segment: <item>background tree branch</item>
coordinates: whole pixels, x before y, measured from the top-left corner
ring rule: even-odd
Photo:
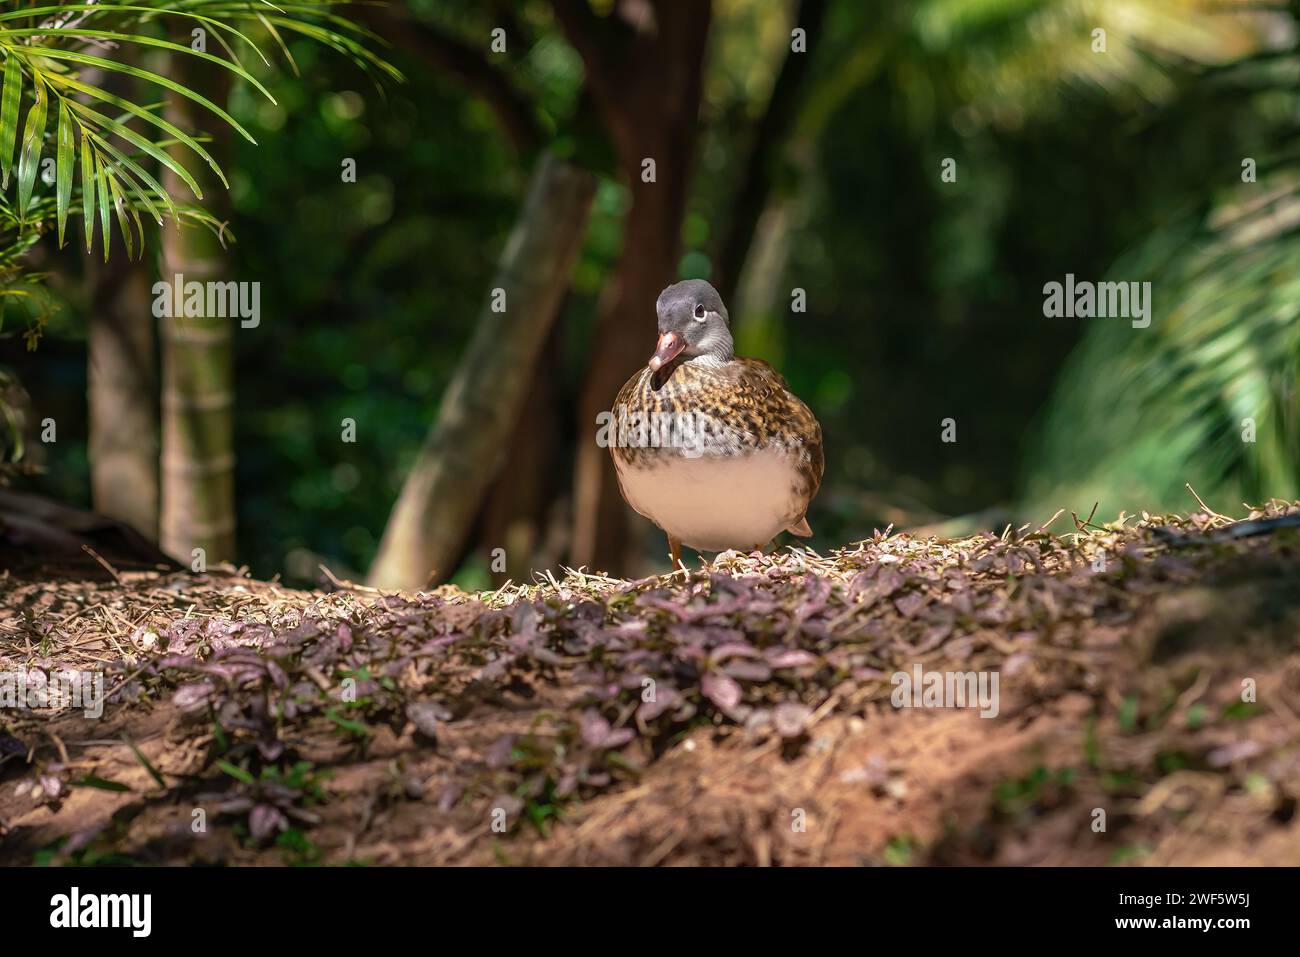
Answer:
[[[525,94],[514,86],[503,72],[495,68],[481,51],[413,16],[404,7],[390,6],[357,6],[353,12],[354,17],[396,48],[423,60],[453,77],[483,101],[490,109],[513,148],[522,155],[534,151],[542,141],[543,131],[533,104]]]

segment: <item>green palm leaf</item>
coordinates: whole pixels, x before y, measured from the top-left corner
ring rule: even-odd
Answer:
[[[63,101],[70,105],[79,115],[102,129],[112,132],[133,145],[175,173],[189,186],[197,199],[202,199],[202,191],[198,184],[184,166],[157,145],[125,125],[75,101]]]
[[[212,62],[234,73],[253,86],[274,103],[274,98],[264,85],[239,65],[214,55],[169,41],[142,35],[128,35],[115,31],[92,30],[77,28],[36,28],[4,29],[8,36],[37,36],[41,37],[65,35],[79,37],[91,37],[111,40],[115,42],[124,42],[164,49]],[[44,49],[41,54],[57,56],[59,51],[53,54]]]
[[[133,218],[136,231],[142,245],[144,240],[142,225],[134,208],[127,203],[116,177],[107,177],[115,212],[118,220],[120,230],[127,248],[128,258],[135,258],[135,245],[130,221],[128,217],[128,211]]]
[[[81,12],[90,17],[101,18],[116,14],[144,14],[149,16],[162,15],[194,19],[212,27],[218,38],[226,31],[241,40],[257,52],[265,65],[269,62],[251,38],[228,23],[213,17],[173,7],[162,9],[138,5],[106,4],[66,4],[66,5],[31,7],[0,14],[0,23],[23,18]],[[114,38],[119,38],[125,34],[116,34]],[[80,31],[65,31],[75,33]]]
[[[197,92],[157,73],[99,57],[74,51],[42,48],[40,52],[41,57],[78,63],[137,78],[161,86],[194,102],[211,111],[255,146],[256,139],[225,110]]]
[[[97,190],[104,249],[104,261],[107,262],[109,257],[111,236],[110,227],[109,181],[113,175],[101,158],[97,155],[95,183]]]
[[[66,76],[54,75],[49,78],[53,85],[86,94],[100,101],[119,108],[129,115],[134,116],[168,134],[177,143],[183,144],[206,162],[225,187],[230,186],[218,163],[198,141],[156,113],[100,88]],[[153,144],[161,149],[171,144],[159,141]],[[196,185],[189,178],[182,176],[193,190]],[[201,195],[196,189],[196,197],[202,199]],[[125,126],[120,118],[117,125]],[[74,102],[74,107],[84,105]]]
[[[94,224],[94,211],[96,194],[94,154],[90,142],[89,134],[83,129],[81,133],[82,202],[86,247],[86,251],[89,255],[93,248]]]
[[[67,100],[60,102],[57,142],[56,182],[58,241],[60,248],[64,245],[64,239],[66,223],[73,185],[73,169],[75,164],[73,122]]]
[[[96,206],[107,259],[115,217],[130,256],[144,246],[143,213],[161,223],[164,218],[201,224],[226,241],[225,226],[196,205],[179,203],[159,182],[159,170],[168,170],[201,200],[203,191],[188,165],[191,156],[205,162],[225,187],[229,181],[197,132],[182,129],[159,114],[157,105],[111,92],[94,75],[115,74],[196,103],[252,144],[256,139],[225,108],[168,75],[88,52],[87,44],[109,49],[129,44],[166,52],[175,58],[193,57],[225,70],[275,103],[265,84],[242,64],[232,44],[251,46],[264,65],[271,63],[249,33],[270,37],[296,69],[285,35],[292,33],[335,50],[368,71],[401,80],[401,74],[366,47],[377,38],[335,13],[332,0],[299,0],[286,6],[259,0],[198,0],[52,4],[51,2],[0,11],[0,53],[5,59],[0,104],[0,224],[9,223],[0,262],[15,262],[43,231],[45,222],[56,225],[59,245],[65,243],[67,217],[76,210],[82,215],[87,251],[93,250]],[[206,28],[224,52],[224,56],[158,36],[157,25],[177,19]],[[36,183],[47,136],[56,163],[53,195],[38,195]],[[16,169],[17,188],[10,207],[3,192]]]
[[[127,182],[128,187],[158,224],[162,225],[163,219],[156,204],[139,187],[133,176],[162,196],[170,214],[175,219],[170,197],[153,176],[103,138],[92,135],[92,139],[96,147],[109,154],[114,161],[113,167],[118,175]]]
[[[0,97],[0,161],[3,165],[2,181],[0,188],[7,189],[17,136],[17,126],[22,87],[22,73],[17,53],[9,52],[4,73],[3,86],[3,93]]]
[[[25,212],[29,205],[39,164],[46,124],[48,97],[45,85],[41,82],[38,75],[35,82],[36,94],[35,102],[28,113],[23,135],[18,168],[18,211],[20,220],[24,218]]]

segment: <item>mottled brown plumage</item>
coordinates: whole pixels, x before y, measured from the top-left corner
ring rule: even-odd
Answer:
[[[794,453],[803,482],[800,491],[810,501],[819,487],[824,468],[821,428],[807,405],[790,391],[785,380],[770,363],[756,358],[738,357],[717,368],[681,362],[657,373],[643,367],[624,384],[615,401],[615,415],[620,408],[648,414],[697,412],[726,424],[736,431],[737,447],[723,450],[730,454],[779,444]],[[613,458],[631,465],[643,464],[666,451],[661,448],[623,447],[612,447]]]
[[[781,529],[808,536],[806,512],[819,487],[824,468],[821,428],[807,405],[791,392],[782,376],[766,361],[733,356],[725,308],[710,285],[696,281],[669,287],[658,302],[660,342],[652,361],[628,380],[615,401],[610,445],[623,493],[631,506],[667,531],[675,560],[678,540],[703,550],[762,548]],[[768,536],[760,540],[731,540],[747,534]]]

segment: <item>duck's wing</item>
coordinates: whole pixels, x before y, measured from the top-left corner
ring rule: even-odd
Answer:
[[[790,391],[784,379],[776,369],[762,359],[738,358],[734,362],[737,372],[737,384],[732,403],[746,410],[746,417],[759,424],[757,430],[765,444],[781,443],[795,456],[798,470],[805,485],[803,492],[805,507],[818,492],[825,468],[821,427],[811,410],[801,399]],[[798,534],[811,534],[804,513],[790,528]]]
[[[648,368],[643,366],[627,380],[616,396],[612,409],[608,435],[609,449],[616,464],[627,464],[636,460],[641,453],[638,449],[626,447],[622,442],[620,433],[621,425],[631,415],[643,414],[652,410],[651,405],[652,393],[650,389]]]
[[[652,375],[648,367],[642,366],[627,381],[619,391],[615,399],[613,408],[616,415],[620,408],[637,409],[647,405],[647,396]]]

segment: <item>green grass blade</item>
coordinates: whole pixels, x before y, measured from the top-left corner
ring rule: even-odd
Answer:
[[[160,788],[166,788],[167,784],[160,773],[130,737],[124,735],[123,739],[130,748],[137,759],[150,775]]]
[[[90,775],[70,781],[73,786],[86,787],[116,792],[129,792],[133,789],[123,783]]]
[[[228,775],[245,784],[250,785],[255,784],[255,778],[245,769],[225,760],[219,760],[216,765]]]

